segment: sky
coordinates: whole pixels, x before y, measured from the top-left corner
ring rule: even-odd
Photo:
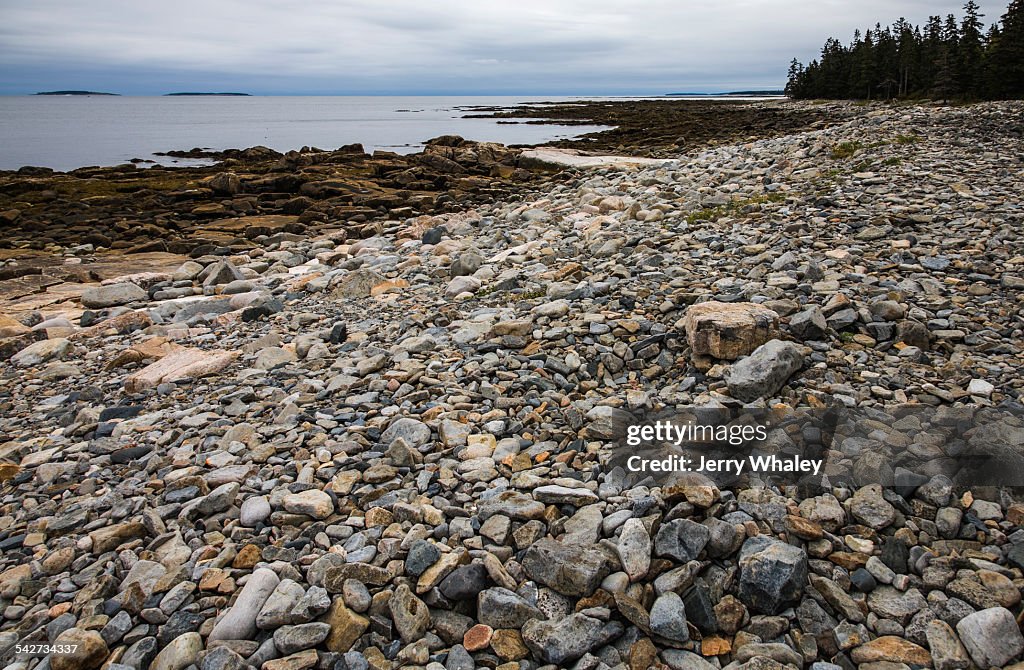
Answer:
[[[710,92],[782,88],[791,58],[810,61],[830,34],[847,43],[854,29],[889,24],[901,17],[922,24],[929,14],[960,13],[961,1],[907,0],[363,0],[0,0],[0,94],[24,94],[47,90],[80,89],[150,96],[175,91],[236,91],[257,94],[309,95],[552,94],[652,95],[673,92]],[[980,2],[987,23],[1003,13],[1006,3]]]

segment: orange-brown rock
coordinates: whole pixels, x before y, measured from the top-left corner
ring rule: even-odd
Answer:
[[[820,539],[823,535],[823,530],[821,526],[815,522],[793,515],[787,515],[785,518],[785,524],[788,531],[799,538],[807,540],[813,540]]]
[[[482,650],[489,647],[494,630],[491,627],[484,624],[476,624],[469,629],[465,634],[463,640],[463,645],[468,651],[473,652]]]
[[[859,664],[881,662],[904,663],[911,665],[929,666],[932,660],[930,653],[922,647],[900,637],[890,635],[880,637],[856,648],[852,652],[851,657],[854,663]]]

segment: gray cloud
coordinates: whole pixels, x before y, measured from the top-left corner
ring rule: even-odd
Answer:
[[[706,3],[689,0],[434,0],[386,0],[355,2],[348,0],[178,0],[169,3],[111,0],[91,4],[73,0],[0,0],[0,93],[29,92],[43,88],[113,88],[126,93],[157,93],[193,83],[265,93],[486,92],[644,92],[780,86],[790,58],[811,59],[829,34],[847,41],[855,28],[890,23],[902,16],[917,24],[933,13],[959,13],[960,2],[905,0],[714,0]],[[1004,11],[1003,4],[984,7],[993,19]]]

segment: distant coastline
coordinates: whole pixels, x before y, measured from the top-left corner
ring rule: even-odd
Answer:
[[[167,97],[194,96],[225,96],[246,97],[252,95],[247,93],[233,92],[176,92],[164,94]]]
[[[58,91],[38,92],[34,95],[41,96],[119,96],[120,94],[104,92],[100,92],[81,90],[60,90]]]
[[[122,94],[117,93],[101,92],[85,90],[57,90],[53,91],[36,92],[34,95],[39,96],[119,96]],[[239,92],[173,92],[162,94],[166,97],[197,96],[245,97],[250,97],[252,94]]]
[[[738,96],[749,97],[759,97],[782,96],[786,93],[780,89],[778,90],[765,90],[737,91],[717,93],[681,92],[664,94],[668,97],[695,97],[697,96],[704,97]]]

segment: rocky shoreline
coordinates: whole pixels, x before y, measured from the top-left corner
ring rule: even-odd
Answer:
[[[770,102],[753,103],[747,102],[657,99],[631,101],[581,101],[570,103],[535,103],[512,108],[476,108],[464,117],[500,119],[499,123],[551,124],[571,126],[598,124],[612,127],[608,130],[584,134],[580,137],[549,142],[547,146],[647,157],[675,157],[682,153],[709,146],[735,143],[783,135],[833,124],[856,111],[843,105],[826,108],[814,105],[797,106]]]
[[[0,173],[0,223],[5,231],[2,248],[44,250],[49,246],[102,248],[129,254],[159,251],[203,255],[245,251],[252,237],[277,233],[301,234],[322,224],[342,228],[355,237],[377,231],[369,222],[450,211],[464,205],[489,202],[520,182],[533,180],[536,176],[517,167],[518,152],[497,144],[470,142],[451,135],[430,140],[422,153],[407,155],[378,151],[367,155],[359,144],[328,151],[309,147],[283,154],[265,147],[215,152],[196,150],[172,154],[215,160],[216,165],[180,168],[123,166],[82,168],[66,173],[31,167]],[[261,215],[291,218],[246,226],[239,225],[237,219]]]
[[[985,411],[1021,411],[1024,263],[1021,203],[1024,102],[892,107],[757,102],[824,121],[817,128],[675,153],[645,164],[610,162],[558,171],[515,150],[442,140],[422,158],[369,157],[358,152],[303,152],[246,163],[244,155],[197,172],[112,170],[90,187],[111,192],[60,191],[62,181],[89,181],[88,175],[0,175],[5,226],[0,345],[0,660],[19,669],[289,670],[614,668],[691,670],[1024,668],[1021,590],[1024,586],[1024,504],[1020,490],[959,481],[940,473],[963,445],[938,439],[938,426],[953,426],[1015,457],[1024,443],[1020,421],[998,435],[979,432]],[[872,420],[866,436],[830,446],[836,463],[854,462],[851,478],[824,483],[719,485],[707,478],[628,481],[610,465],[616,426],[626,414],[705,406],[736,410],[745,405],[765,409],[857,408]],[[357,202],[348,185],[358,171],[373,194],[434,193],[418,210],[408,200]],[[401,173],[427,181],[431,170],[449,176],[429,189],[391,186]],[[22,644],[76,646],[40,661]],[[479,185],[443,199],[459,179]],[[914,424],[921,407],[938,417]],[[116,259],[95,249],[119,245]]]

